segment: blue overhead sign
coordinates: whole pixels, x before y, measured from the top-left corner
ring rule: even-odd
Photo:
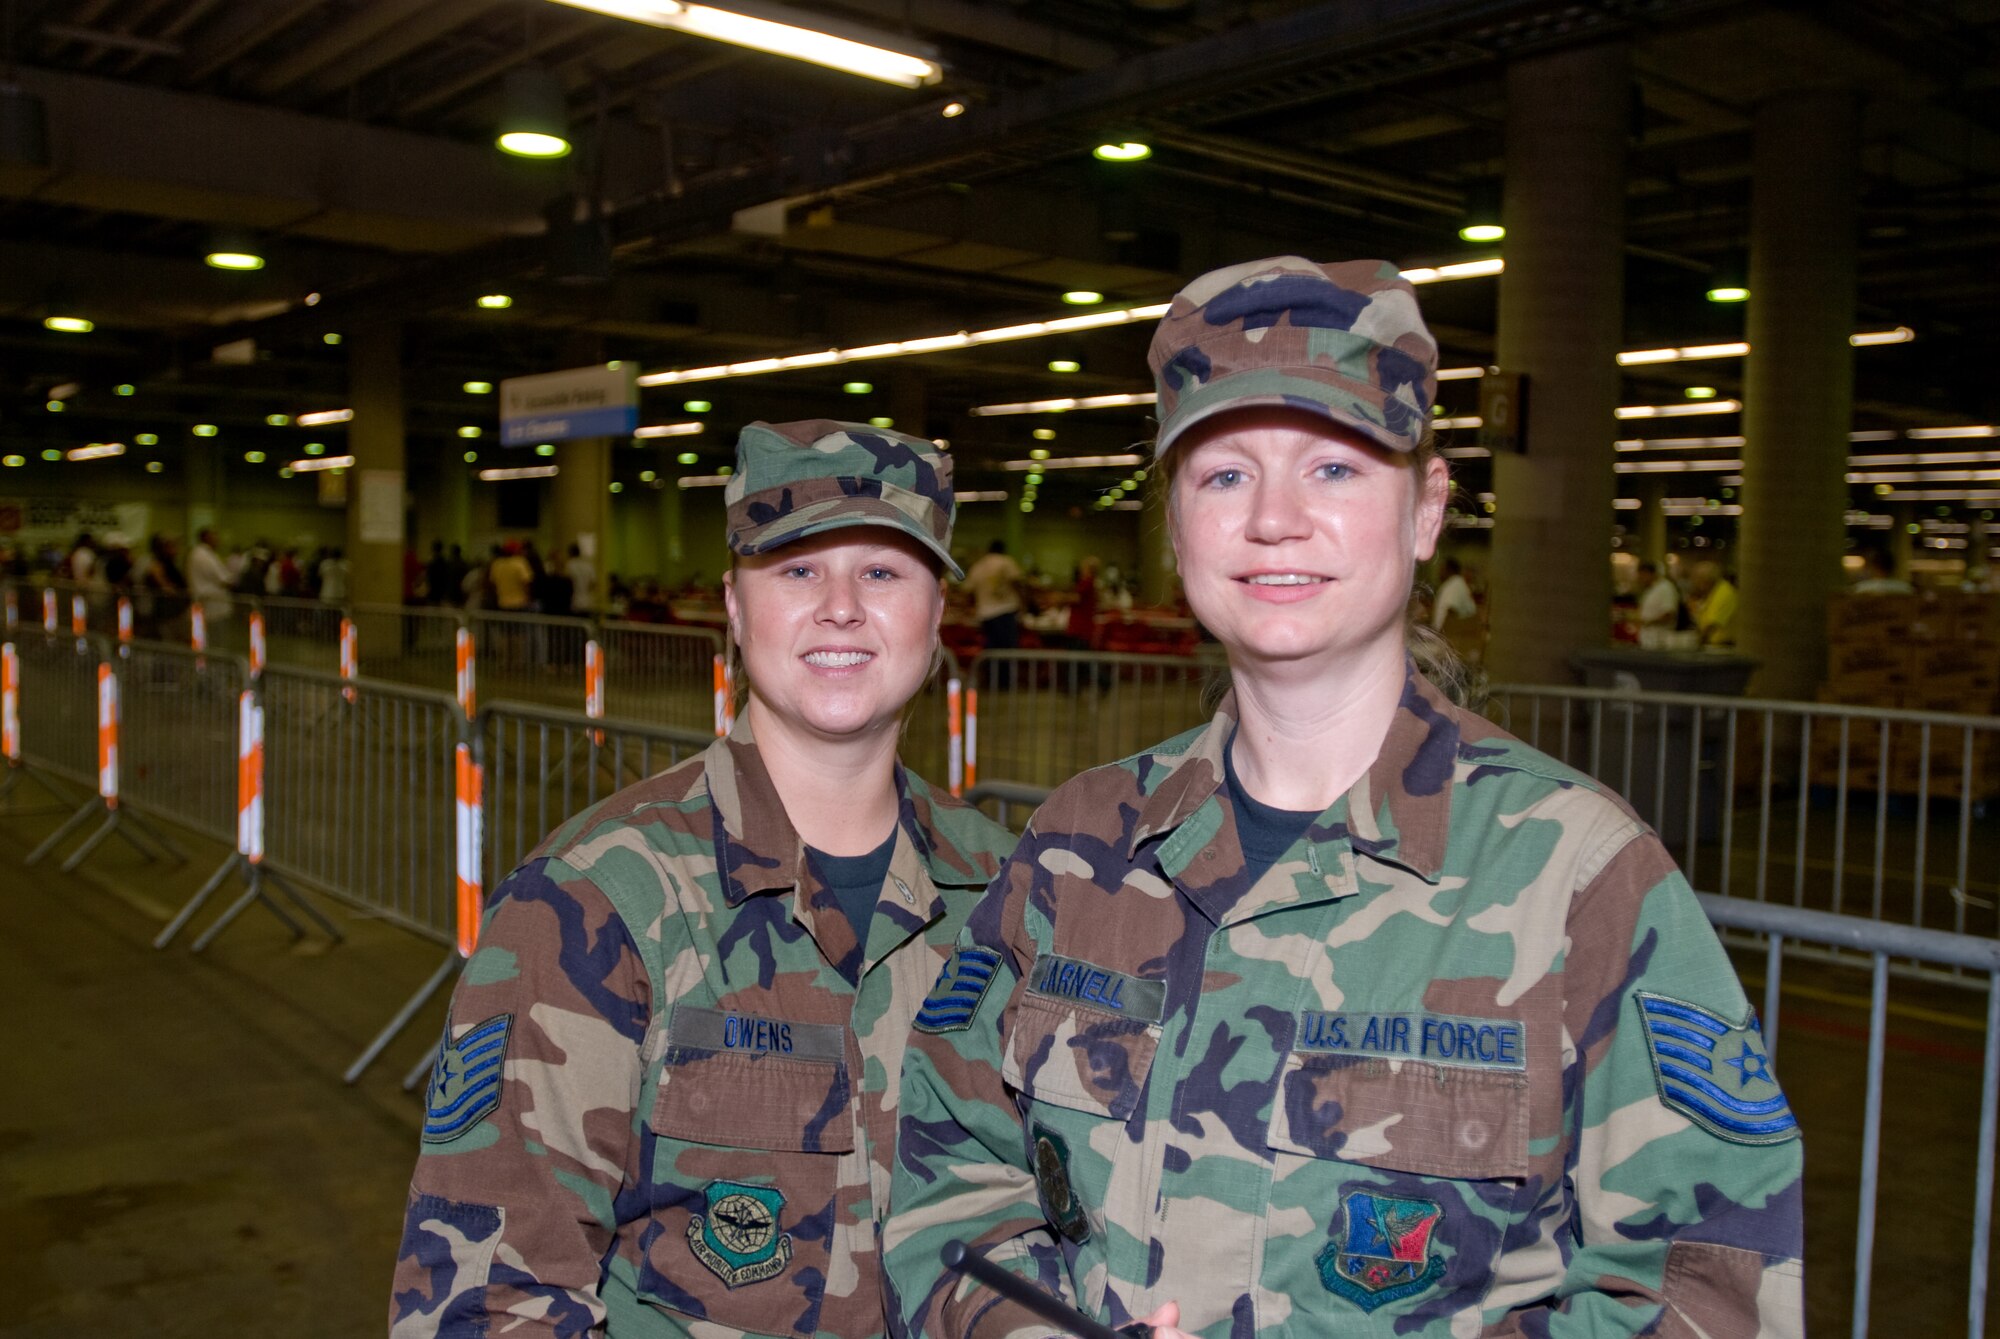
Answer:
[[[500,382],[501,444],[505,446],[531,445],[582,438],[628,436],[638,427],[637,366],[628,360],[511,379]]]

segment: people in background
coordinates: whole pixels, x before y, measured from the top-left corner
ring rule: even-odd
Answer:
[[[1735,623],[1739,602],[1738,591],[1717,562],[1708,561],[1696,565],[1690,580],[1690,601],[1701,644],[1705,647],[1729,647],[1735,644]]]
[[[79,533],[57,570],[59,575],[85,586],[97,585],[99,560],[96,540],[89,531]]]
[[[1639,627],[1639,643],[1642,648],[1652,649],[1664,648],[1683,617],[1683,596],[1678,584],[1653,561],[1648,559],[1638,563],[1636,585],[1639,595],[1636,614]]]
[[[190,597],[202,606],[205,618],[212,621],[228,617],[232,608],[230,595],[236,578],[219,552],[219,541],[213,528],[205,528],[199,532],[197,543],[189,556],[188,581]]]
[[[1020,646],[1019,619],[1022,602],[1023,568],[1008,554],[1005,539],[995,538],[989,545],[987,553],[977,560],[965,574],[964,584],[974,599],[974,618],[980,623],[984,647],[989,650],[1012,649]]]
[[[1879,548],[1869,547],[1861,551],[1862,570],[1860,577],[1851,588],[1851,593],[1858,595],[1902,595],[1913,594],[1915,589],[1912,583],[1894,576],[1892,567],[1884,553]]]
[[[564,570],[571,582],[570,611],[580,617],[590,617],[596,609],[596,568],[592,559],[584,555],[579,544],[573,542],[569,547]]]
[[[1476,617],[1477,607],[1461,563],[1456,557],[1445,557],[1441,564],[1442,578],[1438,586],[1431,617],[1432,630],[1442,631],[1450,619],[1470,619]]]
[[[328,547],[318,566],[319,599],[328,603],[343,603],[348,599],[349,565],[342,548],[338,546]]]
[[[452,570],[442,541],[432,541],[430,557],[425,566],[425,602],[432,605],[445,605],[450,603],[450,596],[456,589],[452,576]]]
[[[532,607],[531,592],[534,574],[518,540],[505,541],[489,568],[488,579],[493,607],[505,612],[520,613],[530,612]]]

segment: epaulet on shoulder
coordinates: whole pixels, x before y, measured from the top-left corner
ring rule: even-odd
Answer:
[[[627,823],[645,810],[663,805],[676,805],[686,800],[704,780],[703,752],[698,752],[664,771],[637,781],[578,813],[557,827],[533,853],[532,858],[557,858],[607,825]]]
[[[1171,767],[1184,756],[1211,723],[1205,722],[1164,741],[1139,750],[1123,758],[1091,767],[1076,774],[1052,789],[1044,805],[1068,795],[1071,790],[1080,790],[1087,796],[1101,779],[1114,773],[1135,774],[1148,759]]]
[[[1623,796],[1600,780],[1552,757],[1504,731],[1496,731],[1484,738],[1460,742],[1460,761],[1477,769],[1492,768],[1517,772],[1577,792],[1595,796],[1620,815],[1644,826],[1644,821]]]

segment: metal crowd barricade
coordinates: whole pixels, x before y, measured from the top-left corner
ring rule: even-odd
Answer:
[[[984,778],[1051,788],[1086,768],[1113,761],[1207,721],[1212,709],[1211,690],[1218,685],[1224,667],[1213,657],[1114,655],[1058,651],[991,651],[981,653],[972,663],[965,708],[965,782],[970,787]]]
[[[431,689],[450,690],[454,682],[456,634],[465,624],[465,614],[456,608],[411,606],[358,602],[347,607],[357,666],[367,677]]]
[[[596,639],[603,652],[605,709],[610,715],[692,729],[711,727],[714,719],[713,685],[715,668],[723,654],[723,638],[713,629],[605,620],[596,630]]]
[[[308,599],[263,595],[252,602],[264,615],[268,663],[316,669],[337,669],[341,628],[346,614],[343,605]]]
[[[124,793],[128,804],[222,842],[232,840],[236,830],[238,704],[249,677],[244,659],[223,653],[202,654],[171,644],[135,641],[125,650],[123,676]]]
[[[1693,885],[1716,894],[1982,936],[2000,934],[2000,873],[1995,873],[1995,825],[1985,821],[2000,790],[2000,718],[1851,706],[1583,688],[1502,686],[1491,688],[1484,713],[1513,734],[1617,790],[1662,835]]]
[[[592,625],[585,619],[476,610],[469,618],[474,633],[483,690],[487,695],[573,708],[583,705],[585,648],[593,634]]]
[[[955,795],[963,792],[962,712],[963,674],[957,660],[947,651],[937,668],[917,693],[906,710],[898,747],[900,762],[930,783]]]

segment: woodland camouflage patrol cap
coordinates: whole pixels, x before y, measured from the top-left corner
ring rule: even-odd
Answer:
[[[1422,319],[1414,289],[1389,262],[1368,260],[1320,264],[1293,255],[1245,263],[1203,274],[1177,294],[1155,332],[1148,355],[1158,394],[1157,459],[1189,427],[1220,412],[1246,407],[1289,406],[1321,415],[1396,451],[1413,450],[1424,440],[1436,391],[1437,346]]]
[[[900,529],[932,551],[955,580],[964,577],[949,551],[954,505],[951,461],[929,440],[866,425],[828,420],[811,420],[781,424],[751,423],[739,435],[735,471],[725,491],[729,548],[740,557],[763,553],[815,534],[854,525],[880,525]]]

